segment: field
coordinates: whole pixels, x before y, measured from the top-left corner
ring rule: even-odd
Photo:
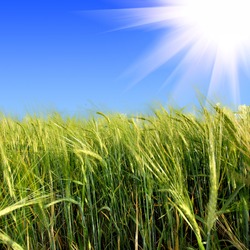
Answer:
[[[86,119],[74,118],[63,118],[55,112],[45,118],[28,116],[21,120],[1,115],[0,123],[0,249],[49,249],[53,250],[78,249],[119,249],[123,250],[136,249],[181,249],[237,249],[248,250],[249,246],[250,126],[250,108],[243,105],[237,113],[223,107],[215,106],[210,111],[202,107],[197,115],[187,114],[179,110],[156,109],[153,115],[127,116],[119,114],[109,115],[99,113],[93,118]]]

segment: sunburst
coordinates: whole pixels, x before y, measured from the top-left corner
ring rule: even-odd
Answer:
[[[239,71],[244,70],[247,75],[250,67],[250,0],[162,0],[156,1],[154,6],[148,7],[123,9],[109,10],[109,16],[115,17],[124,23],[122,28],[127,28],[138,27],[142,28],[151,27],[160,28],[166,31],[157,44],[147,55],[130,68],[130,72],[135,73],[134,82],[138,82],[155,70],[161,66],[168,63],[177,55],[182,54],[181,58],[170,73],[166,72],[166,85],[175,78],[179,93],[184,89],[191,88],[190,84],[195,84],[200,81],[207,86],[208,96],[212,98],[213,95],[230,97],[235,104],[239,103],[240,95],[239,91],[240,81],[240,76]]]

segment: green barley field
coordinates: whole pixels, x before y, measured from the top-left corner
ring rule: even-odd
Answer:
[[[93,249],[97,250],[162,249],[198,249],[202,250],[231,249],[246,250],[250,248],[249,242],[250,132],[250,108],[242,105],[236,113],[224,107],[215,106],[209,110],[202,107],[196,115],[184,113],[180,110],[171,109],[167,111],[163,108],[154,111],[153,115],[127,116],[119,114],[107,115],[98,112],[94,118],[62,118],[58,113],[52,113],[45,118],[28,116],[21,120],[0,115],[0,249],[37,250]]]

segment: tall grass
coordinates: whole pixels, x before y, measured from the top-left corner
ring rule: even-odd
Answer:
[[[63,119],[59,114],[53,114],[47,118],[27,117],[21,121],[1,115],[0,123],[0,249],[160,249],[249,249],[249,223],[250,111],[248,107],[242,107],[237,113],[215,106],[214,110],[201,109],[198,115],[194,116],[177,110],[155,110],[154,115],[131,117],[117,114],[107,116],[100,113],[94,118],[88,120],[72,118]]]

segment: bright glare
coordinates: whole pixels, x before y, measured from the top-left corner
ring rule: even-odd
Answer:
[[[212,43],[225,53],[225,55],[236,51],[241,47],[246,45],[249,41],[250,33],[250,27],[249,29],[250,21],[250,0],[190,0],[184,5],[185,11],[184,16],[185,14],[187,19],[186,21],[195,27],[202,37]]]
[[[133,84],[137,83],[161,66],[169,63],[175,66],[166,72],[166,82],[162,85],[167,86],[170,82],[175,82],[175,92],[181,94],[185,93],[200,84],[204,90],[204,86],[210,99],[214,96],[228,98],[237,105],[239,102],[240,71],[245,71],[245,75],[249,78],[250,60],[250,0],[154,0],[155,6],[150,7],[109,10],[108,17],[113,17],[124,23],[122,28],[133,28],[137,27],[162,29],[165,33],[154,48],[143,58],[128,70],[129,75],[135,74]],[[178,62],[174,64],[173,61],[176,57],[180,58]]]

